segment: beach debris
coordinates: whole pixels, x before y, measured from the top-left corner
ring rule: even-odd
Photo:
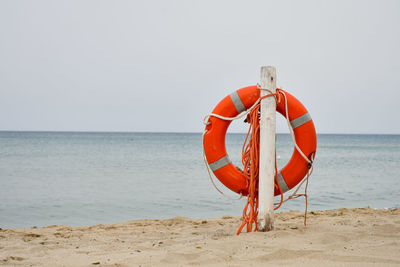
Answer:
[[[17,256],[10,256],[6,258],[1,261],[6,262],[10,260],[17,261],[23,261],[25,258]]]
[[[23,239],[23,241],[27,242],[31,241],[36,238],[41,237],[41,235],[32,233],[27,233],[29,234],[25,234],[22,239]]]

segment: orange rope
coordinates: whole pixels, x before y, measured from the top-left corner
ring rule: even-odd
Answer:
[[[243,173],[246,177],[248,193],[246,205],[243,210],[243,221],[236,234],[239,235],[246,224],[246,227],[247,232],[258,231],[258,224],[257,220],[258,214],[258,208],[259,204],[258,199],[259,164],[260,124],[260,119],[259,115],[260,109],[260,103],[258,103],[248,115],[246,120],[250,125],[242,149],[242,163],[244,167]],[[276,190],[280,193],[280,202],[275,204],[274,210],[279,209],[284,201],[283,198],[283,193],[278,181],[278,175],[276,155],[276,148],[275,150],[275,181],[274,185]],[[305,190],[304,194],[293,194],[287,199],[294,199],[303,196],[305,197],[306,205],[305,210],[304,225],[306,226],[308,203],[308,199],[307,192],[309,175],[307,174]],[[259,98],[260,100],[264,98],[274,96],[278,104],[280,100],[280,93],[278,88],[276,93],[272,93]]]
[[[259,117],[260,105],[258,103],[248,115],[246,120],[250,125],[242,150],[242,163],[244,167],[243,174],[245,175],[247,183],[248,195],[247,202],[243,210],[243,221],[236,234],[239,235],[246,224],[247,232],[253,231],[253,224],[254,226],[254,231],[258,231],[258,224],[257,220],[258,214],[258,190],[259,168],[259,155],[260,133],[260,124]],[[283,196],[282,191],[277,180],[277,173],[276,153],[275,155],[275,171],[276,175],[275,180],[275,187],[277,187],[281,193],[281,202],[277,208],[279,208],[283,200]],[[274,96],[274,97],[279,96],[279,93],[275,93],[266,95],[260,98],[260,100],[264,98]]]
[[[258,229],[257,223],[258,209],[258,194],[257,190],[258,186],[258,174],[259,130],[259,114],[260,106],[259,104],[248,114],[247,120],[250,124],[250,125],[242,150],[242,161],[244,168],[243,174],[245,175],[247,183],[248,193],[247,203],[246,204],[243,211],[243,221],[241,225],[238,230],[237,234],[240,234],[244,226],[247,225],[247,233],[252,231],[253,223],[255,226],[254,232]]]

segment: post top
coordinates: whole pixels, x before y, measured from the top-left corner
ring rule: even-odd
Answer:
[[[265,88],[274,92],[276,91],[276,68],[272,66],[262,66],[261,69],[260,77],[261,85],[262,88]]]

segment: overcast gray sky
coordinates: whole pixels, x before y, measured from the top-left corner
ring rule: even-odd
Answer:
[[[224,96],[242,87],[257,84],[261,65],[274,65],[277,69],[277,85],[292,93],[305,105],[311,114],[319,133],[400,133],[399,107],[400,85],[400,1],[143,1],[27,1],[1,0],[0,5],[0,130],[108,131],[148,131],[199,132],[203,130],[202,119]],[[278,126],[278,132],[286,132],[282,118]],[[236,122],[231,131],[241,130],[240,124]]]

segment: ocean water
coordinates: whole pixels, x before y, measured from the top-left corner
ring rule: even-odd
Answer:
[[[185,216],[195,218],[203,218],[227,215],[240,216],[245,203],[244,199],[236,201],[226,199],[215,190],[209,180],[202,157],[201,134],[193,133],[82,133],[38,132],[0,132],[0,227],[5,228],[43,226],[56,224],[81,225],[105,224],[145,218],[168,218],[176,216]],[[310,180],[308,193],[310,210],[358,207],[370,206],[374,208],[400,208],[400,135],[318,135],[318,146],[314,172]],[[287,163],[293,151],[293,147],[290,136],[286,134],[278,134],[277,145],[278,165],[282,167]],[[227,150],[233,162],[239,165],[244,134],[227,134]],[[304,209],[304,197],[285,203],[281,210]],[[236,196],[217,182],[227,195]]]

